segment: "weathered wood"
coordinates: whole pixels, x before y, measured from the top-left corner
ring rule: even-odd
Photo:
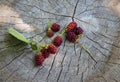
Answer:
[[[119,57],[120,51],[120,25],[119,21],[120,21],[119,17],[114,13],[107,7],[105,5],[102,0],[1,0],[0,3],[0,82],[120,82],[120,76],[119,71],[120,73],[120,55]],[[7,33],[7,29],[11,27],[15,28],[25,36],[29,39],[34,38],[38,39],[42,43],[51,43],[52,39],[45,37],[45,31],[48,25],[48,19],[49,19],[60,24],[62,29],[70,22],[73,20],[77,22],[79,26],[83,28],[85,32],[83,38],[79,42],[85,45],[91,52],[91,56],[83,50],[79,44],[73,44],[66,41],[59,48],[59,52],[55,55],[51,55],[50,58],[46,59],[42,67],[34,67],[34,56],[35,52],[32,51],[29,46],[17,40],[11,36]],[[97,63],[94,62],[97,61]]]

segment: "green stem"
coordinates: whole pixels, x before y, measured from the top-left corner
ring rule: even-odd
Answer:
[[[93,57],[88,49],[83,45],[79,43],[79,45],[87,52],[85,53],[89,53],[88,54],[95,63],[97,63],[97,62]]]
[[[91,54],[89,50],[83,45],[82,44],[82,47],[87,53]]]
[[[67,31],[65,30],[64,30],[58,35],[63,36],[63,34]]]
[[[48,29],[49,30],[51,30],[51,27],[53,23],[50,19],[46,19],[49,25],[47,26],[49,26]]]

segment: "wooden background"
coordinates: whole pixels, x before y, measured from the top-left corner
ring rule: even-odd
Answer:
[[[119,17],[115,14],[104,4],[103,0],[0,0],[0,82],[120,82],[120,21]],[[83,38],[79,41],[83,44],[91,51],[91,56],[95,59],[97,63],[83,50],[77,43],[75,44],[70,43],[65,40],[61,47],[59,47],[59,52],[55,55],[51,55],[50,58],[46,59],[42,67],[34,67],[34,54],[36,53],[31,50],[29,46],[17,40],[11,36],[7,33],[7,29],[11,27],[16,29],[23,34],[26,38],[30,39],[35,38],[42,43],[50,43],[55,36],[50,39],[45,36],[45,31],[48,26],[48,19],[52,20],[52,21],[61,24],[61,30],[70,22],[72,21],[72,17],[85,32]],[[58,34],[60,33],[56,33],[56,35]]]

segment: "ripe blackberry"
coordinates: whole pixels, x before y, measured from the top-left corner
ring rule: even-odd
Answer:
[[[44,57],[41,55],[37,54],[36,56],[35,54],[35,62],[36,66],[41,66],[42,65],[44,61]]]
[[[74,32],[68,32],[66,36],[66,37],[69,41],[74,43],[76,41],[78,37]]]
[[[60,30],[60,25],[55,23],[53,23],[51,27],[52,31],[57,32]]]
[[[74,30],[74,31],[76,35],[83,34],[83,29],[79,27],[76,27]]]
[[[47,50],[49,49],[43,49],[45,48],[41,49],[41,52],[44,58],[48,58],[50,55],[49,51]]]
[[[49,44],[48,47],[48,51],[52,54],[53,54],[57,53],[58,49],[57,48],[54,44]]]
[[[53,41],[54,45],[58,47],[62,44],[63,41],[61,35],[60,37],[59,35],[55,37]]]

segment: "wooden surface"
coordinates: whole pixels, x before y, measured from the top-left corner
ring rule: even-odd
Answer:
[[[120,20],[118,16],[113,13],[110,9],[106,7],[102,0],[0,0],[0,82],[120,82]],[[80,45],[70,43],[66,41],[59,48],[59,52],[55,55],[51,55],[50,58],[46,59],[42,67],[34,67],[34,56],[35,52],[32,51],[29,46],[17,40],[13,37],[8,34],[7,31],[8,28],[12,27],[16,29],[29,39],[34,38],[38,39],[42,43],[50,43],[54,38],[48,39],[50,38],[45,37],[45,31],[48,25],[48,19],[58,23],[61,25],[61,31],[71,20],[74,15],[73,19],[77,22],[79,26],[83,28],[85,32],[83,38],[79,42],[83,44],[90,50],[92,56],[97,62],[97,63],[82,49]]]

